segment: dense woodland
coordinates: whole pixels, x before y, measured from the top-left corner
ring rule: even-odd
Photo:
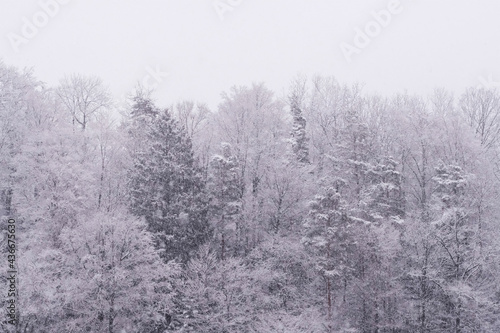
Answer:
[[[76,74],[62,78],[58,86],[48,87],[28,72],[0,63],[0,187],[3,267],[7,269],[6,225],[8,217],[16,220],[18,284],[18,332],[209,332],[213,333],[246,332],[361,332],[365,333],[434,332],[500,332],[500,249],[498,191],[500,164],[500,93],[476,86],[456,96],[443,89],[425,97],[406,94],[375,96],[364,93],[360,85],[346,86],[330,77],[296,78],[280,97],[261,84],[232,88],[223,95],[216,111],[203,104],[186,100],[166,109],[158,107],[149,92],[139,87],[126,108],[119,108],[100,79]],[[3,316],[0,324],[3,331],[13,331]]]

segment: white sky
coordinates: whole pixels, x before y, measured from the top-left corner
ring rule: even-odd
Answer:
[[[401,13],[392,15],[391,22],[347,63],[340,48],[342,42],[353,44],[356,28],[363,29],[373,21],[372,11],[386,10],[392,0],[104,0],[66,0],[55,15],[44,22],[42,4],[57,0],[0,0],[0,59],[19,68],[34,67],[36,77],[54,86],[65,74],[78,73],[100,76],[117,98],[128,92],[154,68],[170,73],[158,85],[155,95],[160,105],[166,106],[183,99],[205,102],[214,110],[220,100],[220,93],[235,85],[248,85],[262,81],[280,97],[292,78],[299,73],[310,76],[314,74],[333,75],[342,83],[360,82],[365,84],[365,91],[389,94],[406,90],[411,93],[428,94],[436,87],[445,87],[459,94],[465,87],[480,84],[482,80],[500,82],[500,0],[400,0]],[[14,34],[23,37],[24,16],[31,24],[36,16],[43,26],[15,51],[8,37]],[[213,3],[234,4],[232,11],[225,12],[221,21]]]

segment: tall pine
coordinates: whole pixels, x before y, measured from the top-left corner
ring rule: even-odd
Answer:
[[[304,236],[302,241],[314,259],[314,263],[317,271],[324,280],[324,289],[326,296],[326,305],[328,317],[328,321],[333,320],[332,316],[333,312],[335,287],[345,280],[350,269],[351,254],[354,249],[353,235],[351,234],[352,228],[352,220],[347,216],[345,203],[341,197],[340,190],[344,185],[343,180],[338,178],[333,181],[331,186],[326,186],[322,191],[323,193],[316,195],[309,205],[310,209],[308,216],[304,224]]]
[[[303,115],[302,108],[305,92],[304,82],[298,81],[292,86],[292,91],[289,97],[290,108],[293,119],[293,127],[291,133],[291,140],[293,152],[300,163],[309,163],[309,152],[308,143],[309,139],[306,134],[306,120]]]
[[[239,160],[233,155],[231,145],[227,143],[221,143],[222,155],[214,155],[210,163],[210,173],[208,185],[210,196],[210,209],[209,216],[215,231],[215,235],[220,243],[220,258],[224,260],[226,256],[226,251],[237,244],[230,244],[235,241],[228,238],[237,230],[237,226],[241,221],[243,186],[241,182],[240,176]]]
[[[160,110],[147,98],[140,97],[135,99],[132,115],[131,134],[140,134],[132,139],[145,141],[133,146],[132,154],[133,162],[129,182],[131,205],[131,210],[134,214],[145,218],[150,231],[154,233],[157,247],[164,249],[163,256],[165,260],[171,260],[176,258],[184,262],[189,259],[189,254],[205,241],[209,233],[209,226],[207,220],[207,203],[204,184],[201,172],[195,162],[191,141],[184,131],[171,116],[168,110]]]

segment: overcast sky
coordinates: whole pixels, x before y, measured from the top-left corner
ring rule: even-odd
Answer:
[[[130,91],[139,80],[157,88],[155,96],[160,105],[168,105],[185,98],[207,103],[213,110],[220,101],[220,94],[234,85],[249,85],[253,82],[264,82],[280,97],[295,75],[333,75],[342,83],[362,82],[366,92],[379,92],[387,95],[405,90],[411,93],[428,94],[436,87],[444,87],[459,93],[467,86],[483,84],[496,85],[500,78],[500,0],[399,0],[274,0],[57,0],[0,0],[0,58],[4,63],[21,68],[33,67],[37,78],[53,86],[66,74],[77,73],[100,76],[117,98]]]

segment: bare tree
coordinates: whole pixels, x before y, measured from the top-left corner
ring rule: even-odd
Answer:
[[[430,98],[431,106],[432,111],[437,114],[444,116],[449,116],[454,110],[454,98],[453,93],[448,91],[443,88],[439,88],[434,90],[434,91]]]
[[[214,133],[212,120],[212,114],[207,105],[202,103],[196,103],[188,100],[177,103],[175,108],[173,108],[175,117],[186,132],[187,136],[192,140],[193,148],[196,157],[202,167],[205,179],[208,174],[208,168],[211,158]]]
[[[188,135],[191,139],[201,130],[202,130],[207,121],[210,111],[205,104],[197,104],[195,109],[195,103],[192,101],[184,101],[177,104],[175,110],[175,115],[178,120],[185,130]]]
[[[462,96],[460,100],[460,106],[465,115],[468,124],[473,128],[480,139],[482,145],[488,149],[497,144],[500,138],[500,97],[497,91],[480,88],[469,88]]]
[[[60,99],[72,116],[73,125],[79,124],[84,131],[90,120],[103,110],[110,107],[111,103],[111,97],[109,92],[100,79],[96,77],[88,77],[77,74],[73,74],[62,79],[59,87],[57,93]]]

